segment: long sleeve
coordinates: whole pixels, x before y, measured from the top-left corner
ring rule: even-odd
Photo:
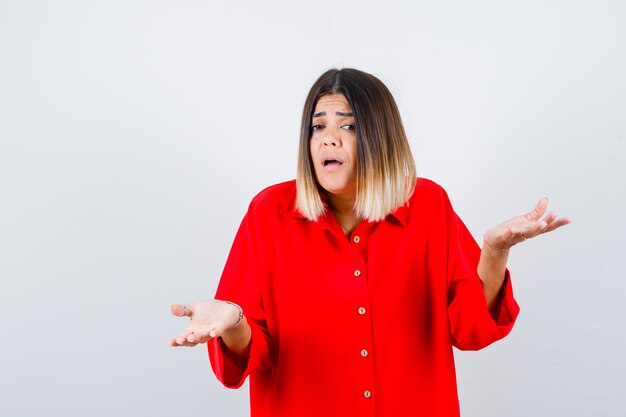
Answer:
[[[219,381],[229,388],[237,388],[241,386],[247,376],[256,370],[269,368],[271,364],[271,340],[267,329],[261,292],[260,283],[269,273],[268,261],[269,257],[268,248],[256,227],[254,206],[253,203],[243,220],[236,236],[224,269],[215,297],[216,299],[232,301],[240,305],[243,310],[252,331],[252,336],[248,359],[244,368],[233,360],[219,339],[213,339],[208,344],[208,349],[211,365],[215,374]]]
[[[462,350],[478,350],[506,336],[511,330],[519,312],[519,307],[514,298],[509,271],[507,270],[502,290],[496,303],[491,310],[487,310],[482,284],[477,272],[477,267],[480,256],[480,249],[468,230],[461,220],[452,209],[446,196],[445,201],[447,206],[448,282],[448,311],[453,345]]]

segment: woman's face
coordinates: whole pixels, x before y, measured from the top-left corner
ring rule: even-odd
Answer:
[[[355,121],[352,111],[345,97],[341,94],[333,94],[320,97],[317,102],[312,119],[312,133],[310,143],[310,150],[316,176],[319,183],[326,191],[334,195],[354,198],[356,194],[356,167],[357,159]]]

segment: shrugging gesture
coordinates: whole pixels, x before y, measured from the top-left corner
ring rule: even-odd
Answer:
[[[240,307],[232,302],[211,299],[189,304],[175,304],[171,306],[172,314],[179,317],[186,316],[190,319],[187,326],[179,336],[170,340],[169,345],[174,347],[181,346],[195,346],[199,344],[208,342],[212,338],[221,337],[225,345],[231,350],[237,353],[243,352],[249,344],[251,336],[251,331]]]
[[[541,198],[531,212],[510,219],[488,230],[484,236],[484,244],[477,270],[483,283],[483,287],[488,307],[492,307],[501,291],[504,280],[509,251],[512,246],[535,237],[555,230],[560,227],[570,223],[570,219],[566,217],[559,218],[554,211],[544,216],[548,203],[548,198]]]
[[[570,223],[570,219],[566,217],[558,218],[558,215],[553,211],[543,217],[548,205],[548,198],[545,197],[538,201],[533,210],[526,214],[512,218],[490,229],[485,233],[484,238],[486,244],[493,249],[504,252],[509,250],[513,246],[524,241],[555,230],[560,227]]]
[[[241,301],[245,311],[226,301],[210,300],[172,307],[172,314],[191,318],[184,331],[168,343],[172,346],[192,346],[210,341],[209,355],[214,373],[225,386],[237,389],[250,376],[251,415],[262,417],[345,415],[405,415],[407,409],[431,417],[459,417],[459,411],[453,349],[478,350],[508,335],[519,313],[506,263],[512,246],[563,226],[571,221],[546,212],[547,198],[539,201],[532,212],[510,219],[486,231],[481,252],[471,234],[453,210],[445,190],[433,181],[417,177],[415,164],[395,100],[378,77],[350,68],[327,70],[311,87],[303,108],[296,180],[267,187],[253,199],[238,231],[218,287],[217,297]]]

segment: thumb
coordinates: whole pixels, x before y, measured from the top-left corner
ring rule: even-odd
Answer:
[[[173,315],[180,317],[186,316],[191,317],[193,314],[193,309],[192,305],[186,304],[172,304],[171,307],[171,311]]]
[[[536,221],[542,217],[545,212],[547,208],[548,202],[548,197],[544,197],[538,201],[535,206],[533,210],[527,216],[527,218],[531,221]]]

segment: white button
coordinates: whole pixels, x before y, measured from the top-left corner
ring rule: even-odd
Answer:
[[[361,352],[361,356],[363,357],[367,357],[368,355],[368,351],[366,349],[362,349]]]
[[[363,396],[366,398],[370,398],[372,395],[371,391],[367,390],[366,389],[363,393]]]
[[[359,270],[355,270],[354,272],[354,276],[357,277],[359,277],[361,275],[361,271]]]
[[[364,315],[366,313],[366,309],[364,307],[360,307],[358,308],[358,312],[360,315]]]
[[[354,243],[359,243],[360,241],[360,237],[357,235],[358,236],[354,236],[353,239]]]

